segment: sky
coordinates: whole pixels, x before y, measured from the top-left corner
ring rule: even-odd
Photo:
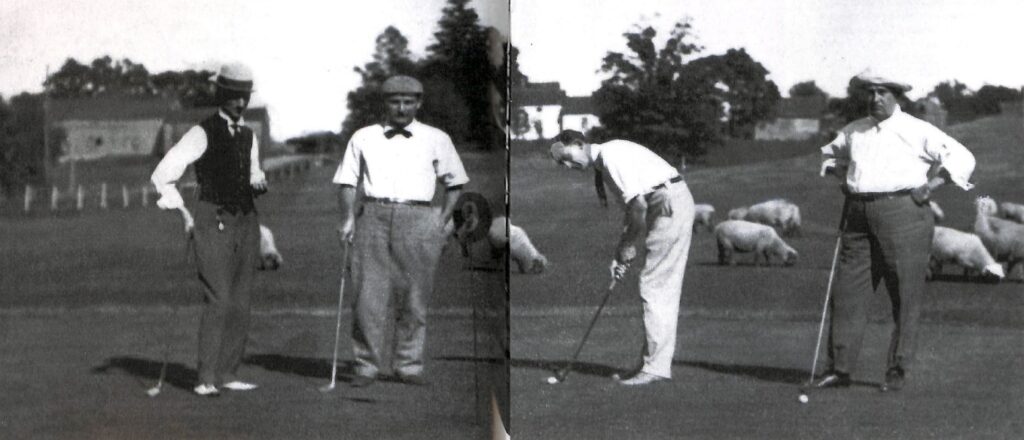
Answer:
[[[422,57],[433,39],[445,0],[371,1],[303,0],[0,0],[0,94],[6,98],[23,91],[40,92],[48,68],[54,72],[70,57],[86,64],[106,54],[117,60],[128,58],[144,65],[152,73],[169,70],[204,69],[216,71],[221,63],[239,60],[253,69],[257,89],[251,105],[268,107],[271,117],[272,137],[279,141],[305,133],[324,130],[338,131],[346,112],[346,94],[361,83],[353,69],[371,60],[375,39],[388,25],[394,25],[409,39],[412,55]],[[481,17],[481,24],[495,27],[508,35],[508,4],[485,0],[473,0],[470,4]]]
[[[697,42],[706,48],[701,55],[720,54],[731,48],[743,48],[770,71],[770,77],[784,94],[796,81],[813,80],[832,96],[843,96],[849,77],[867,67],[913,84],[912,99],[923,95],[941,81],[956,79],[975,89],[989,83],[1019,88],[1024,82],[1024,60],[1020,46],[1024,40],[1024,2],[1017,0],[688,0],[511,0],[472,0],[471,5],[480,13],[482,24],[499,28],[507,35],[511,24],[512,41],[520,50],[521,70],[534,81],[558,81],[571,96],[587,95],[600,86],[600,61],[609,50],[624,51],[624,33],[637,23],[651,24],[664,35],[678,19],[690,16]],[[272,119],[272,136],[279,141],[311,131],[338,130],[346,112],[346,93],[360,85],[353,68],[370,61],[375,37],[391,24],[407,35],[414,56],[423,56],[433,37],[445,0],[380,0],[364,2],[321,0],[1,0],[0,5],[0,95],[7,97],[22,91],[39,92],[48,67],[54,72],[69,56],[86,63],[103,55],[142,63],[152,72],[198,68],[215,70],[221,62],[240,61],[252,66],[257,84],[253,105],[267,105]]]
[[[603,57],[610,51],[626,51],[623,34],[638,22],[653,25],[663,37],[680,18],[690,16],[697,42],[706,48],[698,56],[724,53],[728,48],[745,48],[754,59],[764,65],[784,96],[796,82],[811,80],[832,96],[845,96],[849,78],[868,67],[909,83],[915,88],[908,95],[912,98],[922,97],[943,81],[955,79],[976,90],[987,83],[1018,88],[1024,83],[1024,2],[1017,0],[641,0],[620,1],[602,0],[511,0],[512,42],[520,51],[521,70],[533,81],[559,81],[570,96],[587,95],[598,88],[603,77],[598,71]]]

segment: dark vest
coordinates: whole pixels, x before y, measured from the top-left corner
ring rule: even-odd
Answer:
[[[232,136],[227,123],[219,114],[214,114],[199,124],[206,134],[207,140],[207,147],[204,153],[194,164],[199,191],[199,199],[215,204],[232,213],[242,212],[247,213],[254,211],[253,192],[250,182],[251,149],[254,135],[251,129],[243,126],[236,135]]]

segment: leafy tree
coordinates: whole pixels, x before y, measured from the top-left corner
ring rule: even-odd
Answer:
[[[380,122],[383,115],[382,98],[379,93],[379,87],[388,77],[398,74],[416,75],[417,67],[408,48],[408,39],[396,28],[390,25],[377,37],[373,60],[362,67],[356,67],[355,71],[360,75],[362,82],[360,87],[350,92],[347,99],[349,112],[342,126],[341,137],[346,142],[356,130],[365,126]]]
[[[1006,102],[1014,102],[1022,100],[1020,90],[1003,86],[989,85],[984,85],[975,93],[973,98],[976,102],[975,109],[979,116],[999,114],[1001,110],[1000,104]]]
[[[730,136],[742,138],[752,138],[754,125],[769,116],[781,97],[775,83],[767,79],[768,71],[762,65],[747,54],[745,49],[729,49],[724,55],[714,55],[695,60],[686,66],[686,70],[708,82],[713,86],[715,96],[723,103],[727,104],[728,109],[726,117],[727,132]]]
[[[183,71],[168,71],[150,76],[150,82],[155,90],[179,98],[184,107],[204,107],[216,105],[215,96],[215,88],[209,79],[213,76],[214,72],[206,70],[187,70]]]
[[[789,90],[789,97],[817,97],[819,96],[828,99],[828,94],[823,90],[817,86],[815,80],[809,80],[794,84]]]
[[[657,32],[653,27],[636,26],[624,35],[629,51],[625,53],[609,52],[603,60],[602,71],[610,75],[593,96],[603,127],[591,133],[595,138],[623,137],[642,143],[674,163],[678,158],[696,159],[704,155],[708,147],[720,143],[723,134],[743,134],[751,129],[755,121],[767,115],[779,97],[777,87],[766,79],[767,71],[742,49],[731,49],[727,53],[693,60],[688,59],[703,49],[692,41],[692,26],[688,18],[675,24],[664,45],[659,48],[655,43]]]

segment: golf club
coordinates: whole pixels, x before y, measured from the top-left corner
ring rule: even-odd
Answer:
[[[338,360],[338,348],[340,335],[341,321],[341,317],[343,308],[342,304],[345,284],[345,278],[348,261],[349,251],[351,242],[347,242],[343,245],[342,266],[342,270],[339,291],[339,296],[337,310],[336,328],[334,344],[331,377],[330,383],[319,388],[319,392],[326,393],[333,391],[336,386],[336,380]]]
[[[187,236],[186,240],[185,257],[186,266],[191,264],[191,258],[193,254],[194,246],[194,237],[193,233],[194,223],[194,219],[186,207],[182,206],[179,210],[182,217],[185,232]],[[160,373],[157,384],[146,390],[146,394],[150,397],[154,397],[160,394],[164,382],[166,377],[166,372],[169,361],[169,357],[171,338],[169,337],[166,342]],[[177,317],[177,307],[172,307],[172,320]],[[173,329],[173,321],[171,326]]]
[[[842,238],[842,234],[845,230],[846,224],[846,215],[848,203],[844,202],[841,217],[839,231],[836,241],[830,271],[822,312],[812,364],[810,376],[804,387],[809,387],[813,385],[818,360],[820,351],[820,347],[823,335],[825,323],[830,302],[832,289],[838,258]],[[801,387],[800,401],[805,403],[806,399],[803,387]]]
[[[570,371],[577,360],[597,320],[608,301],[619,279],[613,278],[602,301],[590,322],[588,327],[576,349],[570,361],[564,366],[556,370],[554,376],[548,378],[548,383],[553,384],[560,383],[566,380]]]

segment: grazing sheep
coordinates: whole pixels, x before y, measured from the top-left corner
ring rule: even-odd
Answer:
[[[729,218],[735,220],[745,220],[779,228],[783,235],[800,235],[801,218],[798,206],[784,199],[773,199],[753,205],[748,208],[737,208],[730,211]]]
[[[695,212],[695,216],[693,226],[693,231],[696,232],[699,226],[702,226],[712,233],[714,227],[713,224],[713,217],[716,209],[710,204],[694,204]]]
[[[544,271],[548,264],[546,257],[539,252],[531,242],[525,231],[520,227],[508,223],[508,227],[506,231],[506,217],[495,217],[488,232],[488,239],[494,248],[501,249],[508,245],[511,259],[516,263],[520,273],[540,273]]]
[[[927,279],[931,279],[936,274],[941,273],[943,264],[948,263],[954,263],[964,268],[964,276],[967,277],[975,274],[990,275],[1001,279],[1005,276],[1001,265],[993,259],[977,235],[956,230],[948,227],[936,226],[934,231],[929,268],[927,272]]]
[[[771,265],[771,256],[781,261],[787,266],[794,264],[798,257],[798,252],[785,243],[771,226],[740,220],[727,220],[717,225],[714,231],[717,239],[719,253],[718,256],[720,264],[735,265],[733,253],[741,253],[754,252],[753,264],[758,265],[761,257],[764,257],[765,265]]]
[[[934,201],[929,201],[929,207],[933,213],[935,222],[938,223],[943,221],[945,217],[943,211],[938,204]]]
[[[1010,202],[999,203],[999,209],[998,211],[999,217],[1012,220],[1018,223],[1024,223],[1024,205]]]
[[[259,263],[257,267],[260,270],[277,270],[283,261],[283,259],[276,247],[272,230],[261,224],[259,225],[260,235],[260,256]]]
[[[976,202],[976,217],[974,225],[974,230],[996,261],[1008,263],[1005,273],[1009,275],[1013,273],[1014,268],[1024,260],[1024,225],[1007,220],[994,217],[998,209],[995,201],[987,197],[979,197]],[[1018,281],[1024,281],[1023,275]]]
[[[739,207],[731,209],[728,213],[726,217],[730,220],[744,220],[747,215],[749,210],[745,207]]]

